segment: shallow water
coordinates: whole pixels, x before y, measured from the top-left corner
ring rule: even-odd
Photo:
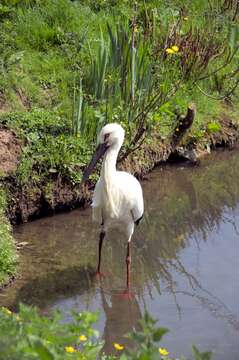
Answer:
[[[157,169],[142,183],[144,192],[146,213],[144,220],[134,235],[132,253],[132,299],[122,298],[126,277],[125,270],[126,242],[119,234],[113,233],[108,236],[103,248],[103,270],[107,275],[100,284],[92,275],[94,271],[97,259],[98,229],[91,223],[91,209],[73,211],[73,212],[39,220],[15,228],[16,241],[29,243],[20,252],[21,274],[14,284],[0,294],[0,304],[15,309],[20,302],[37,305],[45,314],[55,308],[61,308],[67,321],[70,317],[71,310],[100,310],[100,318],[97,326],[101,331],[105,342],[104,351],[109,352],[113,351],[112,344],[116,342],[131,346],[122,336],[134,327],[142,316],[145,308],[159,321],[159,325],[170,328],[170,332],[165,336],[162,345],[168,348],[171,354],[178,357],[182,354],[189,357],[191,353],[191,345],[195,344],[202,350],[213,350],[215,360],[239,360],[238,340],[239,332],[239,209],[239,150],[219,152],[203,160],[200,167],[166,166]]]

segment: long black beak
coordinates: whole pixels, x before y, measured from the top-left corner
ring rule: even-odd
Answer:
[[[108,148],[108,145],[104,143],[103,144],[99,144],[97,148],[96,149],[95,153],[94,153],[90,162],[87,168],[85,169],[82,180],[82,184],[86,182],[88,179],[90,175],[93,171],[96,165],[99,160],[105,153]]]

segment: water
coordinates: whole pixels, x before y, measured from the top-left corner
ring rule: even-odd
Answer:
[[[62,214],[16,227],[15,234],[17,241],[29,243],[20,252],[21,269],[19,277],[13,285],[0,294],[0,304],[16,310],[19,302],[37,305],[43,313],[48,313],[55,308],[61,308],[67,321],[70,317],[71,310],[100,310],[100,318],[97,326],[100,330],[105,341],[104,351],[109,352],[113,351],[113,341],[132,346],[122,336],[134,327],[142,316],[145,308],[158,320],[159,325],[170,328],[170,332],[165,336],[162,345],[168,348],[173,356],[190,356],[192,343],[202,350],[213,350],[215,360],[238,360],[239,356],[238,342],[239,330],[239,268],[238,264],[239,254],[239,151],[215,153],[203,161],[200,167],[168,166],[156,169],[143,184],[146,212],[143,222],[134,234],[132,253],[132,296],[130,300],[122,297],[126,278],[125,260],[126,252],[126,241],[116,232],[109,235],[103,247],[103,270],[107,276],[100,284],[93,276],[97,260],[98,229],[91,223],[91,209],[77,210],[67,214]]]

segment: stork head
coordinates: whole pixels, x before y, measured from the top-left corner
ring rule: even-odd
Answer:
[[[100,158],[105,154],[108,149],[112,149],[119,150],[122,145],[124,140],[124,136],[125,132],[121,125],[120,125],[116,123],[109,123],[102,128],[99,134],[97,144],[98,145],[94,154],[90,162],[83,175],[82,183],[84,183],[89,177],[96,165]]]
[[[111,147],[118,148],[120,148],[123,143],[124,139],[124,136],[125,132],[121,125],[120,125],[116,123],[110,123],[106,125],[101,129],[101,130],[98,137],[98,146],[102,144],[105,144],[107,149]]]

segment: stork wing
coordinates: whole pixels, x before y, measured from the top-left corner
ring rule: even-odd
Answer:
[[[133,219],[135,224],[138,225],[142,219],[143,218],[144,208],[143,196],[141,186],[140,186],[138,190],[137,198],[135,200],[135,204],[133,208],[132,209],[132,213]]]

